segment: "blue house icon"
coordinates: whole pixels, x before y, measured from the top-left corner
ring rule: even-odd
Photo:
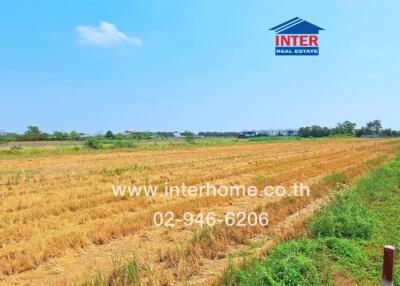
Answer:
[[[292,19],[274,27],[268,30],[272,30],[276,32],[276,34],[319,34],[319,31],[324,29],[304,20],[297,17],[296,17]]]

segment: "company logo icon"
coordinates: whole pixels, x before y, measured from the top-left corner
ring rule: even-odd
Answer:
[[[292,19],[274,27],[268,30],[275,31],[276,35],[275,40],[275,55],[280,56],[315,56],[319,55],[319,50],[318,37],[319,31],[324,29],[302,19],[296,17]]]

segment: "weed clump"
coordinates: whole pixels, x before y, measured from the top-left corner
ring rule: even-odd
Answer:
[[[89,138],[85,141],[85,142],[84,146],[91,149],[101,149],[102,147],[99,140],[95,138],[91,138],[93,137]]]
[[[135,259],[124,262],[124,261],[117,259],[113,259],[113,271],[108,275],[98,271],[93,274],[88,276],[85,281],[80,284],[82,286],[118,286],[123,285],[136,286],[140,286],[141,284],[139,273],[139,268],[137,263]]]
[[[234,286],[238,285],[245,286],[276,286],[280,285],[291,286],[299,286],[330,285],[332,278],[327,273],[332,271],[327,271],[329,267],[338,267],[347,269],[353,272],[360,271],[370,271],[370,266],[368,260],[361,247],[347,239],[337,238],[321,238],[316,240],[308,239],[302,239],[295,241],[291,241],[277,246],[270,254],[267,260],[260,263],[255,262],[239,269],[231,265],[228,268],[225,280],[220,284]]]
[[[375,232],[380,221],[375,216],[368,212],[368,209],[361,203],[359,198],[355,195],[344,195],[337,198],[337,199],[310,223],[308,228],[310,237],[336,237],[343,238],[364,239],[366,240],[371,238]]]
[[[8,151],[8,154],[18,154],[22,149],[22,147],[20,146],[11,146]]]
[[[97,138],[93,137],[91,137],[86,140],[84,145],[86,148],[93,149],[106,149],[127,148],[134,147],[136,146],[134,141],[132,140],[101,140]]]

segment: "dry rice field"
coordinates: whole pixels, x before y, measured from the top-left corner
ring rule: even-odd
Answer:
[[[90,154],[39,156],[23,158],[6,158],[0,160],[0,285],[77,285],[98,270],[113,276],[113,259],[136,259],[143,285],[179,285],[184,282],[188,285],[210,285],[216,281],[226,266],[228,255],[251,249],[258,255],[264,255],[274,243],[301,233],[302,228],[315,209],[323,205],[333,191],[349,184],[358,176],[394,157],[400,141],[385,139],[338,139],[302,142],[243,144],[239,145],[152,151],[107,151]],[[295,182],[304,182],[311,187],[310,196],[296,198],[290,197],[255,198],[243,197],[204,197],[200,198],[156,196],[152,197],[114,197],[111,187],[115,185],[162,185],[166,182],[177,184],[197,185],[209,182],[218,185],[249,184],[289,185]],[[187,211],[198,212],[212,211],[221,214],[230,211],[268,211],[270,223],[268,227],[229,227],[222,225],[214,229],[206,239],[193,239],[193,233],[199,230],[195,227],[178,226],[174,228],[152,226],[152,214],[156,211],[173,210],[178,217]],[[323,179],[339,172],[342,179],[338,182]]]

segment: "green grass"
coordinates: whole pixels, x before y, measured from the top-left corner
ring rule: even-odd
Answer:
[[[359,181],[355,187],[349,190],[347,194],[340,196],[314,217],[308,226],[308,234],[297,240],[292,240],[281,244],[274,248],[266,260],[246,263],[240,268],[230,266],[221,281],[221,285],[244,285],[248,286],[277,285],[342,285],[346,283],[350,285],[378,285],[381,280],[382,257],[383,245],[388,244],[394,245],[398,250],[400,243],[400,156],[388,164],[373,171]],[[395,282],[396,286],[400,286],[400,260],[397,254],[396,261],[396,272],[399,277]],[[333,184],[341,181],[341,174],[336,174],[327,180]]]
[[[336,172],[332,174],[325,177],[321,180],[320,184],[326,186],[335,187],[346,182],[346,175],[342,172]]]
[[[90,138],[84,143],[84,147],[92,149],[108,149],[123,148],[127,148],[136,147],[137,145],[135,141],[133,140],[101,140],[94,138]]]
[[[350,194],[346,195],[340,196],[332,203],[332,205],[314,219],[313,219],[309,225],[309,236],[313,238],[328,237],[346,238],[371,239],[371,238],[381,222],[374,213],[368,211],[367,207],[360,203],[360,197],[354,194]]]

